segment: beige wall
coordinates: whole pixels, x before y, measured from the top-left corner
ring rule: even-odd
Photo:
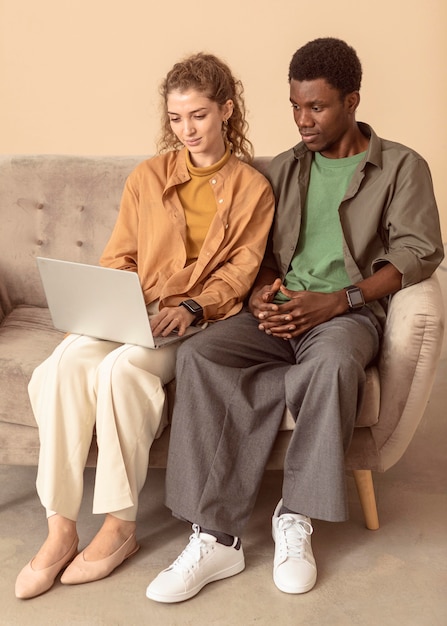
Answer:
[[[343,37],[356,48],[365,68],[359,119],[370,122],[380,135],[412,146],[428,160],[432,171],[444,232],[447,236],[447,176],[445,172],[446,139],[447,83],[445,70],[447,59],[447,0],[321,0],[313,3],[302,0],[228,0],[191,3],[179,0],[0,0],[0,151],[4,153],[153,154],[158,126],[158,85],[167,70],[180,57],[199,50],[214,52],[226,59],[245,84],[252,140],[258,155],[274,154],[287,148],[298,140],[288,100],[287,67],[294,50],[308,40],[321,36]]]

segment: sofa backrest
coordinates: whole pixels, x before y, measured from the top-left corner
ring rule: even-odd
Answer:
[[[90,156],[40,155],[22,156],[0,155],[0,314],[7,315],[18,303],[46,307],[46,302],[36,265],[35,257],[42,256],[92,264],[96,264],[110,235],[118,213],[121,196],[126,177],[145,156]],[[270,158],[258,157],[253,164],[264,173]]]

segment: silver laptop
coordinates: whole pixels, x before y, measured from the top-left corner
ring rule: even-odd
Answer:
[[[138,275],[133,272],[47,258],[37,257],[37,263],[53,323],[56,329],[72,333],[85,335],[117,342],[134,344],[153,349],[178,341],[202,329],[190,326],[181,338],[174,332],[166,337],[153,337]]]

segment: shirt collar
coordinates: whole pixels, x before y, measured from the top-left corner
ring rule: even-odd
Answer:
[[[361,122],[357,122],[361,131],[369,140],[369,142],[365,158],[361,166],[362,170],[367,162],[368,162],[380,168],[382,167],[382,156],[381,141],[372,128],[372,127],[365,123]],[[304,142],[300,142],[293,147],[294,158],[298,160],[305,157],[310,151],[307,147]]]

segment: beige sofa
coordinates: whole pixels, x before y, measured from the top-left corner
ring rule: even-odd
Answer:
[[[44,256],[96,264],[115,221],[126,176],[143,157],[117,156],[105,157],[39,156],[0,156],[0,464],[37,464],[39,446],[38,433],[27,395],[27,384],[33,370],[54,348],[63,335],[53,328],[36,266],[35,256]],[[370,470],[385,471],[402,456],[416,429],[427,403],[441,349],[443,329],[443,304],[437,277],[399,292],[392,300],[381,354],[377,366],[368,368],[368,391],[366,401],[359,415],[352,444],[346,459],[347,469],[353,470],[359,488],[368,527],[378,527]],[[294,422],[287,415],[270,459],[269,468],[281,468],[289,434]],[[150,466],[165,466],[169,432],[168,428],[155,443],[150,455]],[[269,158],[257,158],[254,165],[263,172]],[[168,395],[172,406],[173,386],[169,384]],[[89,463],[94,463],[95,449],[93,444]]]

